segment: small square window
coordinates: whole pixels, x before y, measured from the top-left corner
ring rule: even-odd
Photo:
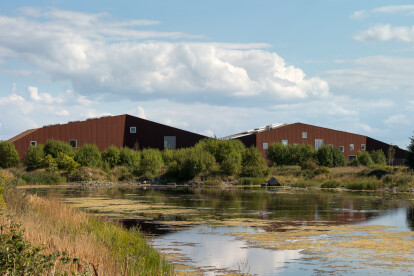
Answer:
[[[351,161],[357,158],[357,156],[355,155],[349,155],[348,157],[348,161]]]
[[[365,144],[361,144],[361,150],[364,151],[366,150],[366,148]]]
[[[136,133],[136,128],[137,127],[134,126],[130,127],[130,133]]]
[[[268,149],[268,143],[263,143],[263,149],[266,149],[264,150]]]
[[[307,132],[302,132],[302,138],[305,139],[307,138]]]
[[[77,148],[77,140],[70,140],[69,143],[69,145],[73,148]]]
[[[341,152],[344,152],[344,146],[341,146],[339,147]]]
[[[282,144],[286,146],[288,145],[288,140],[282,140]]]
[[[35,147],[36,145],[37,147],[37,141],[30,141],[30,145]]]
[[[354,144],[350,144],[350,150],[353,151],[354,149]]]
[[[176,147],[176,136],[164,136],[164,148],[171,148],[175,149]]]

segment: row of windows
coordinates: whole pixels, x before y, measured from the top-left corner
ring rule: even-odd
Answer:
[[[318,150],[322,145],[323,147],[323,139],[315,139],[315,149]],[[349,144],[349,150],[352,151],[355,149],[354,144]],[[364,151],[366,150],[366,146],[365,144],[361,144],[360,150]],[[268,149],[268,143],[266,142],[263,143],[263,148],[264,150]],[[286,146],[288,145],[288,140],[282,140],[282,144]],[[343,152],[345,151],[345,147],[344,146],[340,146],[339,148],[341,152]],[[329,146],[333,147],[332,143],[331,145],[330,143]],[[292,144],[295,146],[298,144]],[[305,131],[304,133],[306,133]]]

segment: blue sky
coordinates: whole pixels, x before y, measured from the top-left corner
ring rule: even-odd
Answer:
[[[408,1],[349,1],[333,0],[305,1],[117,1],[116,5],[111,1],[51,1],[10,1],[0,3],[0,139],[8,139],[29,128],[110,114],[129,114],[211,136],[215,134],[219,137],[273,123],[286,123],[301,122],[363,134],[405,148],[414,129],[414,42],[414,6]]]

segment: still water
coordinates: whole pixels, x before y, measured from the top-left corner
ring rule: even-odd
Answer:
[[[80,187],[61,187],[28,189],[32,193],[57,196],[79,208],[120,221],[127,227],[137,226],[150,235],[153,245],[166,255],[176,266],[178,272],[183,271],[199,275],[223,275],[233,273],[256,275],[373,275],[377,274],[410,275],[414,274],[414,196],[402,194],[396,195],[386,194],[309,190],[270,190],[258,188],[242,188],[232,189],[212,188],[198,189],[186,187],[157,187],[113,188],[99,188],[87,189]]]

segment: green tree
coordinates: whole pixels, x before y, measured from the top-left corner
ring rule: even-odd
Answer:
[[[334,166],[334,162],[333,155],[332,147],[327,145],[324,145],[319,148],[316,154],[317,160],[319,165],[322,166],[328,167],[332,167]]]
[[[408,145],[407,152],[408,150],[407,157],[407,165],[412,169],[414,169],[414,136],[413,136],[411,137],[410,138],[410,144]]]
[[[100,166],[102,161],[101,159],[101,155],[97,146],[97,145],[88,144],[84,144],[83,146],[78,149],[75,153],[75,157],[74,160],[81,165],[93,168],[99,167]]]
[[[367,166],[369,166],[373,164],[374,163],[372,159],[370,154],[368,152],[364,151],[358,151],[357,155],[358,161],[359,159],[360,164]]]
[[[140,171],[141,175],[145,175],[143,176],[149,179],[149,178],[153,178],[159,174],[161,169],[163,165],[163,160],[161,152],[157,149],[145,149],[141,151]]]
[[[273,143],[269,145],[267,156],[269,160],[273,162],[273,164],[278,165],[288,165],[290,162],[290,152],[288,146],[286,146],[280,143]]]
[[[72,156],[69,156],[62,152],[59,152],[57,158],[56,157],[56,162],[58,166],[59,169],[63,169],[64,170],[69,174],[74,172],[80,165],[80,164],[76,162]]]
[[[19,161],[19,156],[14,144],[6,141],[0,141],[0,168],[9,168],[18,165]]]
[[[242,157],[242,170],[241,174],[242,176],[251,177],[260,177],[267,176],[269,173],[269,169],[267,165],[265,160],[262,155],[257,149],[257,148],[253,146],[249,148],[248,148],[243,152]]]
[[[241,155],[241,153],[245,150],[245,146],[241,141],[237,139],[226,140],[222,140],[207,138],[198,142],[195,147],[203,150],[208,152],[213,155],[216,161],[221,164],[227,157],[229,155],[233,153]]]
[[[43,167],[45,165],[44,164],[43,160],[45,156],[44,154],[43,145],[38,145],[36,146],[30,146],[25,156],[23,161],[24,163],[27,167],[27,169],[31,170]]]
[[[44,146],[44,152],[45,156],[50,155],[54,158],[57,158],[58,154],[61,152],[67,155],[72,157],[74,156],[74,152],[71,146],[68,144],[62,141],[58,140],[54,140],[48,139]]]
[[[346,165],[346,159],[344,155],[340,150],[341,149],[336,148],[332,148],[333,162],[333,166],[336,167],[341,167]]]
[[[371,157],[373,162],[376,164],[381,165],[386,165],[386,158],[384,153],[380,148],[379,150],[375,150],[370,152]]]
[[[192,179],[200,173],[208,171],[215,163],[215,159],[213,155],[206,151],[201,148],[188,148],[186,149],[182,149],[176,150],[172,161],[169,166],[168,173],[169,175],[178,179],[185,180]]]
[[[124,147],[120,149],[120,159],[119,164],[131,167],[138,167],[140,162],[141,155],[140,152],[139,152],[127,147]]]
[[[241,173],[242,165],[242,157],[240,153],[236,152],[231,152],[231,153],[227,155],[225,159],[221,162],[220,168],[222,172],[224,175],[235,176],[239,175]]]
[[[108,147],[105,151],[102,152],[101,157],[102,155],[102,160],[108,164],[112,168],[120,162],[120,151],[117,147],[112,145],[113,146]]]
[[[393,145],[389,145],[391,146],[389,147],[387,152],[388,160],[388,164],[391,166],[393,166],[395,157],[395,149]]]

